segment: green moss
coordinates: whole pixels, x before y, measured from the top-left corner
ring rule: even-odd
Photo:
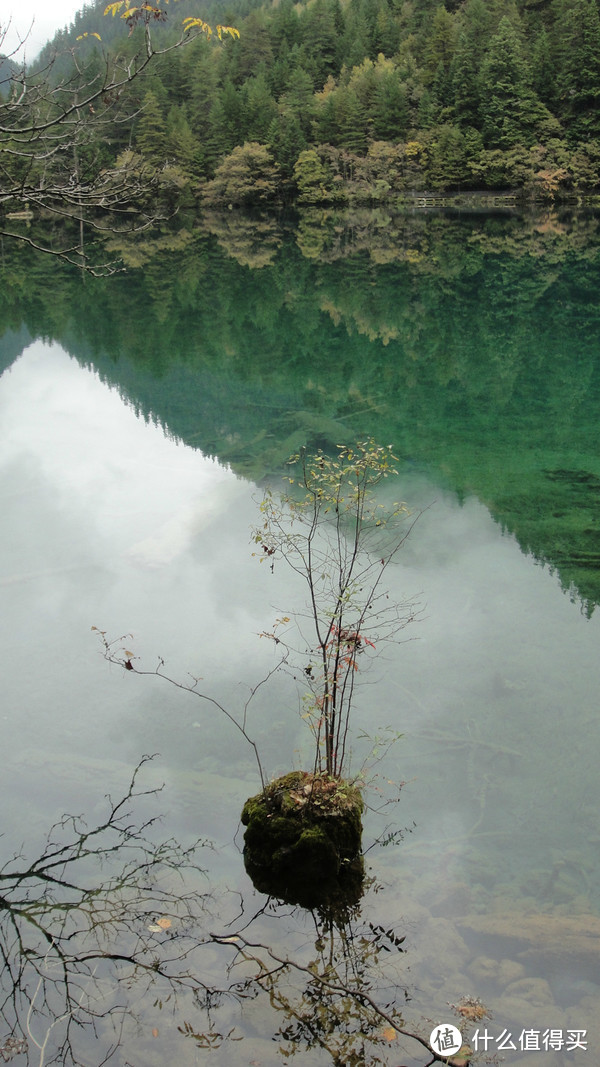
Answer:
[[[364,873],[361,846],[363,800],[359,790],[347,782],[310,775],[305,772],[292,772],[269,784],[264,792],[250,798],[244,806],[241,818],[245,827],[244,860],[247,871],[258,890],[288,901],[311,907],[337,902],[349,904],[361,896]]]

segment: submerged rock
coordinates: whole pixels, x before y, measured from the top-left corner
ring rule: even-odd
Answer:
[[[355,903],[363,892],[364,868],[361,847],[363,801],[359,790],[348,781],[296,771],[273,781],[259,794],[247,800],[240,819],[246,828],[244,840],[244,862],[247,871],[258,891],[307,907]]]

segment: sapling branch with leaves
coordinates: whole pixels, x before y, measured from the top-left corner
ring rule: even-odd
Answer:
[[[305,690],[305,715],[315,739],[313,774],[340,780],[348,769],[350,724],[359,680],[369,663],[417,617],[418,606],[414,599],[394,600],[385,583],[386,572],[397,556],[417,520],[404,503],[382,504],[375,493],[384,479],[397,474],[392,446],[383,447],[369,440],[352,447],[339,446],[335,457],[320,451],[310,458],[304,449],[289,460],[295,471],[286,477],[291,491],[278,495],[268,488],[260,505],[262,524],[253,531],[253,540],[272,569],[281,559],[303,580],[308,591],[306,610],[293,616],[283,615],[276,619],[272,631],[260,634],[278,646],[277,662],[256,685],[252,686],[241,713],[234,713],[199,687],[200,677],[181,682],[167,674],[162,656],[154,669],[143,669],[129,646],[131,634],[112,639],[94,625],[106,660],[136,674],[157,676],[222,712],[252,749],[264,792],[267,780],[256,742],[250,732],[248,721],[249,706],[258,692],[277,673],[284,669],[303,679]]]
[[[311,457],[304,449],[289,460],[295,472],[287,478],[291,490],[278,495],[267,488],[260,507],[263,522],[254,532],[254,540],[271,569],[281,560],[304,581],[308,594],[307,610],[296,617],[296,630],[281,628],[291,621],[288,616],[277,620],[275,632],[262,634],[286,649],[285,662],[306,684],[306,716],[316,741],[314,772],[338,778],[344,774],[348,761],[349,730],[358,680],[365,666],[416,617],[416,605],[411,599],[398,603],[391,598],[385,582],[387,568],[393,563],[416,521],[404,503],[395,502],[388,508],[378,500],[376,491],[384,479],[397,474],[392,446],[381,446],[369,439],[350,447],[339,445],[335,457],[319,451]]]

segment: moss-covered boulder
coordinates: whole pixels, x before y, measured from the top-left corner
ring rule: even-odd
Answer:
[[[349,904],[359,899],[362,892],[364,869],[361,847],[363,801],[359,789],[342,780],[296,771],[273,781],[259,794],[248,799],[242,811],[241,821],[246,828],[244,840],[244,860],[246,869],[257,890],[309,908],[337,902]]]

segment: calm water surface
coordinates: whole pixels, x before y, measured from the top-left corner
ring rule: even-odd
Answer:
[[[405,735],[373,769],[365,827],[365,846],[403,830],[401,838],[366,853],[373,882],[353,923],[405,935],[402,952],[378,953],[369,963],[375,999],[389,1003],[427,1037],[433,1023],[457,1021],[450,1007],[468,993],[491,1008],[489,1056],[506,1029],[517,1047],[502,1053],[511,1065],[530,1063],[535,1052],[519,1049],[521,1031],[587,1030],[588,1051],[554,1047],[536,1054],[545,1067],[592,1063],[598,1055],[600,904],[598,805],[600,623],[588,567],[581,589],[573,585],[568,522],[591,537],[598,519],[598,339],[586,334],[587,382],[578,389],[583,347],[575,316],[562,306],[546,369],[524,318],[489,304],[499,263],[489,252],[486,302],[453,305],[442,336],[438,322],[428,345],[446,344],[449,357],[461,351],[465,315],[481,307],[469,334],[489,336],[489,319],[504,323],[497,365],[479,402],[467,386],[430,381],[427,391],[397,400],[395,422],[380,396],[382,428],[400,450],[398,479],[388,492],[422,513],[391,577],[394,597],[419,597],[422,617],[378,663],[356,706],[355,771],[371,746],[357,736],[389,726]],[[157,754],[145,773],[149,785],[165,782],[159,801],[165,836],[210,838],[215,849],[203,852],[207,890],[214,894],[207,929],[228,932],[250,923],[252,937],[307,963],[315,956],[316,919],[296,908],[265,906],[243,871],[239,811],[259,783],[252,754],[224,719],[197,699],[152,678],[138,678],[104,662],[94,625],[126,644],[149,670],[161,656],[175,677],[202,676],[202,688],[236,711],[273,663],[271,646],[257,635],[302,601],[289,575],[258,565],[249,540],[263,481],[278,469],[274,458],[303,427],[308,444],[332,442],[334,418],[347,432],[373,432],[378,404],[363,392],[353,402],[368,414],[353,421],[336,411],[290,405],[302,368],[299,356],[293,385],[277,378],[278,414],[263,410],[263,427],[221,426],[210,404],[203,421],[188,385],[195,367],[144,368],[123,348],[111,381],[103,351],[98,374],[87,342],[66,336],[61,344],[37,340],[15,346],[0,382],[2,583],[4,856],[41,849],[47,828],[66,811],[99,819],[106,794],[120,795],[143,753]],[[218,1030],[233,1037],[208,1049],[181,1030],[185,1021],[201,1032],[203,1011],[189,1000],[172,1013],[151,995],[135,1006],[140,1020],[124,1026],[118,1063],[253,1064],[350,1062],[348,1048],[336,1062],[331,1051],[340,1035],[311,1041],[288,1006],[298,990],[292,980],[269,1005],[266,997],[221,1005]],[[300,718],[299,695],[289,679],[277,678],[250,705],[248,722],[270,776],[310,762],[310,740]],[[381,380],[399,380],[400,349],[326,309],[322,275],[313,279],[329,353],[349,340]],[[356,1062],[419,1066],[426,1061],[413,1042],[379,1036],[380,1044],[360,1046]],[[220,461],[176,429],[194,420],[231,452]],[[222,984],[229,958],[223,946],[209,946],[201,958],[206,980]],[[248,370],[247,404],[269,394],[268,376],[259,382],[254,367]],[[232,410],[244,411],[242,377],[231,374]],[[84,1053],[95,1063],[105,1037],[101,1028]],[[380,303],[389,309],[389,267],[381,283]],[[342,957],[348,930],[329,933]],[[567,389],[573,400],[570,435],[563,404]],[[537,373],[516,374],[534,354]],[[427,328],[427,308],[422,309],[413,334]],[[506,392],[510,345],[515,384]],[[257,471],[253,479],[241,475],[249,456]],[[530,288],[539,283],[539,269],[530,260]],[[306,372],[305,392],[322,386]]]

